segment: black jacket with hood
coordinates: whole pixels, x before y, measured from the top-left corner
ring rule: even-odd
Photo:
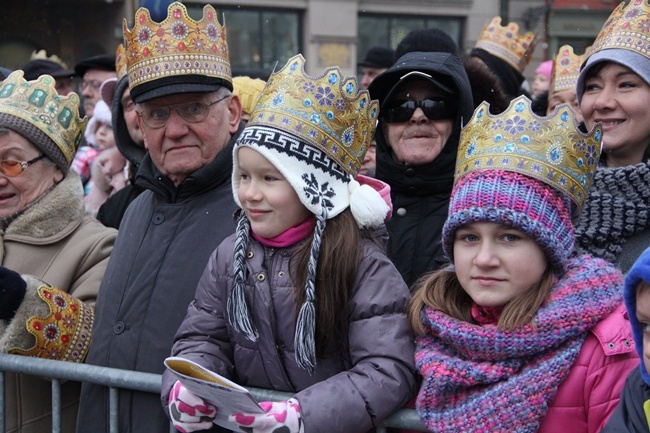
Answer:
[[[118,229],[121,221],[128,206],[145,188],[135,184],[135,179],[137,171],[143,159],[147,152],[143,145],[139,145],[134,142],[129,133],[124,117],[124,111],[121,102],[122,95],[129,84],[127,75],[118,80],[115,90],[112,107],[112,124],[114,132],[116,145],[120,152],[129,162],[131,166],[130,171],[130,183],[110,197],[106,201],[98,210],[97,219],[106,226]]]
[[[412,71],[419,71],[429,75],[455,92],[455,101],[458,105],[452,132],[439,156],[432,162],[422,165],[405,165],[395,160],[385,134],[385,123],[380,118],[376,133],[377,151],[376,177],[390,185],[393,205],[393,215],[387,224],[389,234],[388,255],[395,264],[409,287],[420,277],[429,271],[434,270],[447,262],[442,249],[441,239],[442,229],[448,213],[448,205],[453,185],[454,173],[461,127],[469,120],[473,112],[473,99],[469,80],[459,56],[448,53],[412,52],[404,55],[389,69],[374,80],[369,89],[373,99],[379,99],[380,107],[384,105],[391,90],[404,75]]]

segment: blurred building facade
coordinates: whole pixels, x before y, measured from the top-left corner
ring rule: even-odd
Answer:
[[[518,22],[522,31],[535,31],[540,39],[532,63],[537,63],[552,57],[559,46],[566,43],[575,44],[577,52],[591,43],[608,15],[618,2],[610,0],[325,0],[220,0],[211,3],[226,21],[233,73],[266,77],[276,64],[283,65],[288,58],[300,51],[306,57],[308,72],[314,72],[331,65],[338,65],[348,74],[357,73],[356,63],[372,45],[381,45],[395,47],[406,33],[419,27],[438,27],[450,34],[464,51],[470,51],[487,22],[496,15],[506,15],[508,21]],[[33,50],[47,49],[48,54],[56,54],[71,66],[84,57],[102,53],[112,53],[122,40],[122,21],[126,17],[131,28],[135,12],[142,5],[151,7],[153,17],[164,18],[170,0],[5,0],[0,18],[0,66],[16,69],[27,61]],[[200,18],[203,2],[184,0],[193,18]]]

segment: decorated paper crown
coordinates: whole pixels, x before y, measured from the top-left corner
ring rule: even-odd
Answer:
[[[455,176],[455,182],[469,173],[487,169],[517,172],[536,179],[550,185],[566,195],[574,202],[578,209],[582,209],[594,176],[601,149],[602,129],[598,123],[591,132],[584,134],[576,128],[574,113],[568,104],[561,104],[551,116],[541,117],[532,112],[529,99],[522,95],[512,101],[507,110],[498,115],[492,115],[489,111],[489,105],[486,101],[479,105],[470,121],[463,129],[461,133]]]
[[[636,52],[650,59],[650,28],[648,24],[650,20],[650,6],[647,0],[633,0],[626,4],[624,2],[620,3],[610,16],[603,26],[592,47],[588,52],[588,56],[602,50],[611,48],[624,49]]]
[[[167,18],[160,23],[153,22],[147,8],[140,8],[136,13],[136,22],[132,30],[128,31],[126,19],[122,22],[130,87],[133,88],[145,83],[162,78],[189,75],[202,75],[221,79],[231,82],[231,71],[225,26],[219,24],[215,9],[209,5],[204,6],[202,19],[196,21],[189,17],[186,7],[182,3],[174,2],[169,5]]]
[[[125,49],[123,44],[119,44],[116,50],[115,57],[115,68],[118,82],[122,78],[127,75],[127,66]]]
[[[0,113],[5,113],[24,120],[35,126],[49,137],[56,145],[63,154],[66,160],[70,164],[76,152],[83,135],[87,122],[87,118],[80,119],[78,109],[80,101],[78,96],[74,93],[64,96],[59,96],[55,89],[55,81],[50,75],[42,75],[37,80],[31,81],[24,80],[22,70],[16,70],[0,84]]]
[[[361,90],[355,77],[345,77],[338,67],[327,68],[320,77],[311,77],[305,74],[303,56],[299,54],[289,60],[281,70],[271,75],[247,125],[265,125],[285,131],[322,150],[348,173],[354,176],[358,173],[368,145],[375,131],[378,113],[378,102],[371,99],[367,90]]]
[[[47,60],[56,63],[64,69],[68,69],[67,65],[62,59],[55,55],[48,56],[46,50],[42,49],[38,51],[34,50],[30,56],[30,60]]]
[[[505,27],[501,26],[501,17],[497,16],[490,21],[484,28],[479,39],[475,44],[475,48],[480,48],[500,58],[508,63],[518,72],[522,73],[530,62],[536,43],[534,33],[528,32],[523,35],[519,35],[519,26],[515,23],[510,23]]]
[[[566,90],[575,90],[582,62],[585,58],[585,54],[581,55],[576,55],[570,45],[563,45],[559,50],[554,60],[550,86],[549,95],[553,94],[554,92]]]

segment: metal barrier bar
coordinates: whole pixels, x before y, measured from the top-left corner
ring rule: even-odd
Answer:
[[[109,387],[110,425],[110,433],[118,433],[117,425],[118,417],[118,389],[126,389],[160,394],[162,383],[162,375],[104,367],[43,359],[16,355],[0,354],[0,433],[5,433],[6,428],[5,393],[5,372],[28,374],[52,378],[53,433],[60,433],[61,429],[60,409],[61,405],[61,380],[68,380],[92,383]],[[409,429],[416,431],[427,431],[414,410],[406,409],[400,409],[388,417],[378,428],[378,433],[385,432],[387,428]],[[259,401],[273,401],[286,400],[292,397],[292,393],[280,392],[266,389],[248,388],[252,395]],[[170,425],[170,433],[176,432],[174,428]]]

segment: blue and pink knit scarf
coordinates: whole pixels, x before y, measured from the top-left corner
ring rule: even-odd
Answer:
[[[615,309],[622,300],[622,275],[613,265],[591,256],[581,256],[568,261],[565,275],[557,282],[549,299],[535,316],[536,326],[525,326],[515,330],[501,330],[493,325],[480,326],[452,318],[439,311],[427,307],[421,313],[421,317],[428,334],[418,337],[415,360],[423,379],[416,406],[420,417],[428,429],[434,432],[493,432],[498,431],[521,432],[536,432],[554,398],[559,385],[565,380],[578,355],[588,331]]]

